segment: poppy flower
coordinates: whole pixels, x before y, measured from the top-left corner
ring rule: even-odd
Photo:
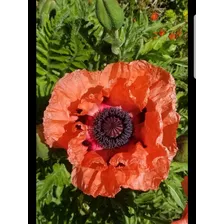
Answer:
[[[172,224],[188,224],[188,204],[187,204],[182,215],[182,218],[179,220],[172,222]],[[183,181],[182,184],[183,189],[186,195],[188,196],[188,176],[185,176]]]
[[[170,33],[169,36],[170,41],[171,40],[175,40],[176,38],[176,37],[175,33]]]
[[[103,71],[90,72],[86,70],[77,70],[67,74],[56,83],[49,104],[44,113],[43,123],[46,142],[50,147],[62,147],[67,149],[68,159],[73,166],[71,177],[73,185],[79,188],[85,193],[94,197],[99,196],[114,197],[121,189],[121,187],[145,191],[158,188],[161,181],[167,178],[170,164],[177,151],[176,138],[176,132],[180,118],[176,111],[176,102],[175,83],[174,79],[168,72],[145,61],[134,61],[129,63],[119,62],[107,65]]]
[[[163,29],[162,28],[159,32],[160,37],[161,36],[165,35],[165,30]]]
[[[158,20],[159,16],[160,15],[156,12],[153,12],[151,16],[151,20],[154,21]]]

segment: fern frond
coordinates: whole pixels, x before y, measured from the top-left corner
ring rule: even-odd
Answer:
[[[73,71],[77,69],[82,69],[87,68],[89,59],[95,55],[95,53],[91,46],[89,45],[79,32],[80,27],[74,18],[78,17],[70,12],[74,12],[74,8],[69,10],[68,9],[68,3],[67,6],[55,15],[55,17],[47,21],[44,25],[37,27],[36,48],[36,75],[37,85],[36,89],[37,99],[37,117],[40,117],[40,123],[44,108],[48,105],[47,104],[54,85],[58,79],[62,77],[65,73]],[[62,0],[60,4],[64,4]]]

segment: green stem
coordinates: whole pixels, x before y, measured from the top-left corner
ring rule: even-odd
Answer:
[[[115,33],[115,40],[119,40],[117,41],[121,40],[119,38],[119,30],[116,30]],[[118,60],[120,61],[122,57],[122,54],[120,49],[118,56]]]

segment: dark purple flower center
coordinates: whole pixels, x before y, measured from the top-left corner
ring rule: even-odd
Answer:
[[[110,117],[106,118],[102,125],[102,129],[107,136],[110,137],[116,138],[118,136],[122,133],[123,129],[123,124],[121,120],[119,118],[115,117]]]
[[[100,112],[96,115],[96,116],[93,123],[93,135],[99,145],[106,149],[110,149],[119,147],[124,145],[127,144],[132,135],[133,131],[133,127],[132,120],[128,112],[124,111],[121,109],[113,107],[109,108],[102,109],[104,110]]]

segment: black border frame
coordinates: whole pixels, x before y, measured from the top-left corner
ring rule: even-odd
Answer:
[[[36,98],[36,1],[28,1],[28,30],[29,28],[28,37],[28,105],[28,162],[28,223],[36,223],[36,173],[36,133],[36,100],[34,101]]]
[[[194,39],[195,35],[194,30],[195,32],[194,25],[194,18],[196,15],[196,1],[188,0],[188,57],[188,112],[188,122],[189,126],[188,135],[188,168],[189,182],[188,184],[189,188],[188,193],[188,204],[189,202],[188,211],[189,212],[188,219],[190,224],[196,223],[196,81],[194,72],[195,72],[194,65],[195,67],[195,57],[194,46],[195,44]]]

